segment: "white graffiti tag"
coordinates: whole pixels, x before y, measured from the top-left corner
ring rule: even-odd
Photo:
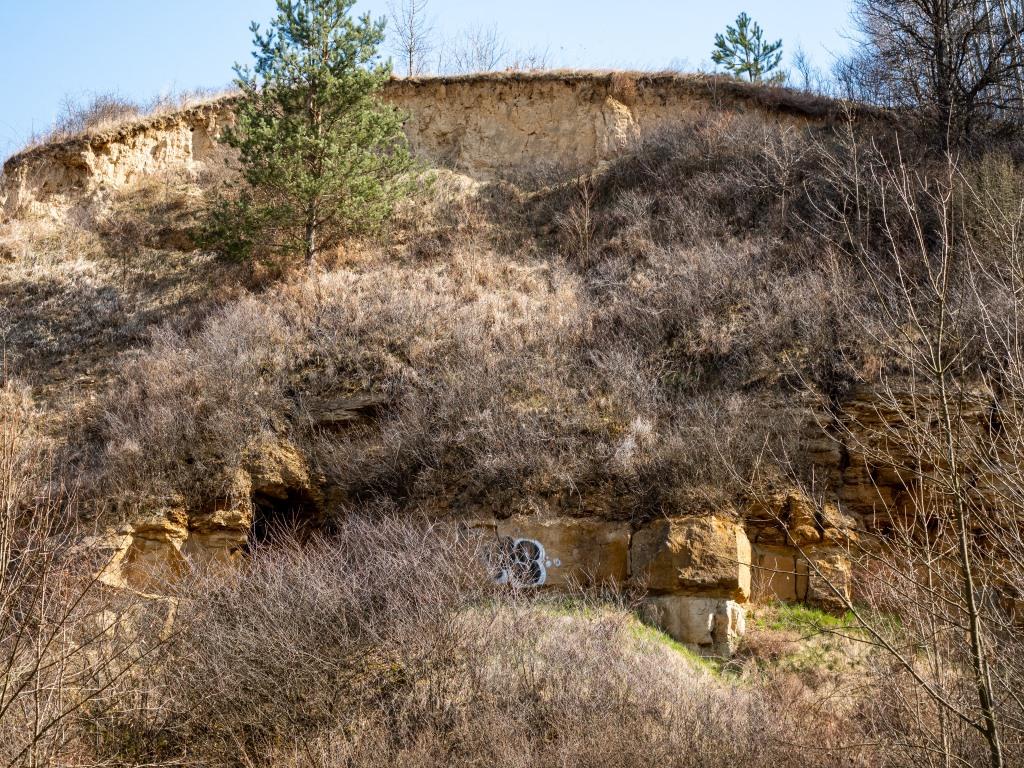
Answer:
[[[561,561],[547,559],[543,544],[536,540],[521,538],[499,537],[489,555],[489,567],[496,583],[518,587],[533,587],[545,585],[550,567],[560,567]]]

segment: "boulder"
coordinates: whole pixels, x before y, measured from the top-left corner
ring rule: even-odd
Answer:
[[[805,552],[812,565],[808,569],[808,584],[806,598],[806,602],[831,610],[843,610],[851,594],[852,582],[852,566],[849,554],[846,550],[837,548],[815,547]]]
[[[801,545],[820,541],[823,533],[819,529],[819,520],[817,514],[817,505],[803,494],[798,492],[790,493],[787,501],[786,514],[784,518],[788,523],[788,532],[794,543]]]
[[[731,599],[743,602],[749,598],[751,581],[751,546],[744,529],[733,519],[709,516],[660,518],[634,533],[630,550],[632,579],[654,594],[679,594]]]
[[[804,546],[817,544],[821,542],[839,543],[856,540],[856,530],[861,524],[857,517],[842,510],[835,501],[828,499],[810,499],[801,490],[793,490],[763,494],[749,502],[744,513],[751,540],[755,543]]]
[[[640,615],[645,622],[660,629],[676,640],[704,652],[724,657],[732,655],[745,632],[745,609],[732,600],[678,595],[649,596],[645,601]]]
[[[243,461],[244,474],[249,476],[243,480],[236,479],[234,484],[239,485],[244,482],[254,492],[270,498],[285,499],[298,493],[311,498],[318,497],[318,488],[311,477],[305,456],[289,441],[260,440],[247,447]]]

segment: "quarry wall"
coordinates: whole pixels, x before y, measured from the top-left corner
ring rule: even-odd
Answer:
[[[851,522],[838,513],[822,516],[798,495],[783,493],[759,502],[761,508],[668,514],[664,519],[637,524],[553,509],[546,514],[461,521],[474,534],[484,537],[494,555],[489,565],[496,580],[533,587],[565,587],[574,583],[605,582],[647,588],[646,617],[679,640],[727,654],[743,631],[743,606],[758,589],[784,599],[826,602],[831,597],[815,573],[828,572],[838,584],[849,581],[842,549]],[[531,166],[589,169],[628,150],[634,142],[671,124],[689,121],[713,112],[718,120],[743,111],[796,124],[825,123],[837,117],[838,105],[789,91],[756,87],[721,78],[665,74],[559,72],[393,80],[383,95],[407,114],[406,131],[414,153],[428,164],[448,168],[482,182]],[[10,217],[94,201],[144,178],[172,172],[198,176],[223,164],[226,150],[218,142],[219,133],[232,121],[234,97],[225,97],[175,113],[130,122],[110,129],[26,150],[5,163],[0,183],[0,214]],[[143,591],[157,591],[195,560],[231,564],[242,556],[255,519],[253,503],[202,511],[168,508],[134,518],[110,543],[112,558],[103,580]],[[285,458],[250,470],[238,498],[286,496],[297,487],[308,499],[317,497],[299,456],[284,451]],[[820,440],[817,460],[836,475],[848,508],[870,509],[877,497],[879,483],[827,439]],[[810,570],[793,545],[800,545],[816,565]]]
[[[652,134],[668,124],[685,121],[712,110],[755,112],[775,121],[827,121],[834,118],[839,107],[835,103],[791,91],[759,87],[717,77],[668,74],[557,72],[532,74],[514,73],[391,80],[383,96],[407,113],[406,131],[414,152],[427,163],[446,167],[483,181],[529,166],[592,167],[626,150],[635,139]],[[232,117],[233,97],[225,97],[177,113],[137,120],[106,130],[29,149],[7,160],[0,181],[0,210],[9,216],[40,205],[82,201],[129,184],[138,178],[170,171],[197,174],[224,158],[216,138]]]

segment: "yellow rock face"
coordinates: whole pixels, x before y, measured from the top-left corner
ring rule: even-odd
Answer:
[[[703,76],[643,75],[624,73],[567,72],[559,74],[529,74],[397,79],[388,84],[381,95],[408,115],[405,128],[411,147],[423,161],[460,172],[478,180],[492,180],[518,167],[558,167],[588,170],[628,149],[637,137],[654,134],[666,125],[693,120],[707,112],[731,106],[735,112],[758,112],[774,122],[802,123],[823,118],[808,113],[801,118],[799,100],[785,108],[773,108],[758,98],[757,90]],[[138,120],[98,133],[38,147],[9,159],[0,178],[0,210],[12,215],[17,211],[66,204],[79,204],[149,176],[172,173],[196,176],[207,167],[223,167],[224,150],[217,140],[223,128],[233,122],[234,97],[226,97],[176,113]]]
[[[751,585],[751,546],[744,529],[732,519],[707,516],[669,518],[656,521],[634,533],[631,548],[632,580],[645,586],[652,592],[725,598],[743,602],[749,598]]]
[[[132,589],[147,594],[163,594],[192,568],[219,568],[230,570],[240,564],[252,520],[250,506],[244,504],[215,509],[191,519],[182,508],[172,507],[140,518],[126,525],[115,537],[104,543],[110,554],[98,578],[110,586]]]
[[[806,600],[813,604],[836,610],[842,610],[850,596],[852,587],[852,574],[850,557],[844,549],[822,547],[809,549],[806,554],[810,562],[808,570],[808,585]]]
[[[628,578],[630,530],[628,524],[602,521],[590,518],[548,518],[532,517],[515,517],[496,523],[496,535],[520,548],[514,554],[518,559],[527,561],[522,567],[539,586],[565,587],[579,585],[620,584]]]
[[[755,602],[761,602],[775,600],[790,601],[802,601],[806,599],[808,586],[808,571],[807,564],[792,547],[769,545],[754,545],[753,550],[752,591]]]

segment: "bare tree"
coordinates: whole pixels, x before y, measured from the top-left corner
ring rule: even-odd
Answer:
[[[508,68],[515,71],[538,71],[548,69],[550,65],[550,52],[548,48],[535,48],[526,50],[518,50],[509,56]]]
[[[1018,118],[1022,107],[1020,36],[1024,28],[1024,18],[1015,2],[987,0],[856,0],[853,16],[862,36],[860,47],[837,67],[837,77],[844,85],[848,96],[896,107],[909,107],[922,111],[940,147],[950,147],[970,139],[982,123],[991,118]]]
[[[441,58],[443,71],[461,74],[493,71],[499,69],[508,55],[507,44],[496,26],[476,26],[468,28],[443,52]]]
[[[394,52],[398,55],[401,65],[409,78],[425,72],[427,59],[433,50],[433,21],[428,14],[429,0],[393,0],[389,4],[389,17],[395,38],[392,43]]]
[[[816,67],[808,54],[801,46],[797,46],[792,56],[792,65],[798,78],[795,85],[805,91],[820,93],[826,91],[826,83],[821,71]]]
[[[891,661],[876,678],[875,723],[890,745],[918,765],[1008,765],[1024,742],[1024,654],[1013,610],[1024,594],[1021,546],[1024,515],[1024,346],[1017,323],[1022,311],[1024,214],[1019,205],[1003,206],[1004,216],[990,214],[997,207],[971,185],[951,158],[940,173],[929,177],[875,157],[867,163],[855,147],[856,161],[834,161],[834,188],[842,191],[821,209],[846,235],[830,238],[832,268],[838,279],[851,268],[867,283],[866,297],[878,314],[870,319],[852,303],[849,309],[889,362],[871,388],[872,402],[851,407],[821,399],[822,427],[837,437],[851,462],[862,463],[868,476],[901,490],[890,498],[880,490],[874,512],[862,530],[850,532],[847,548],[857,574],[853,595],[808,556],[808,566],[852,617],[850,635],[882,651]],[[872,216],[882,244],[863,238],[854,223]],[[818,499],[818,514],[826,514],[827,490],[805,486],[806,495]],[[862,206],[869,197],[878,208],[870,215]]]

